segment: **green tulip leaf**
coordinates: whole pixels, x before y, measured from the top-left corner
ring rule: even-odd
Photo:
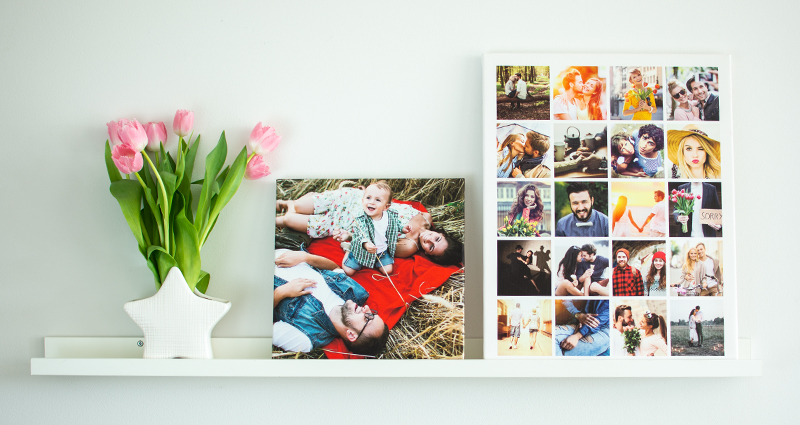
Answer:
[[[227,177],[221,187],[220,192],[209,216],[209,222],[215,222],[222,210],[237,192],[243,178],[247,161],[247,152],[244,146],[231,166]],[[210,227],[202,233],[201,243],[205,242],[212,228]]]
[[[122,179],[121,175],[119,171],[113,161],[112,156],[110,145],[109,141],[107,139],[105,150],[105,161],[109,178],[112,183],[118,181]]]
[[[154,245],[148,248],[148,257],[154,261],[158,270],[158,274],[160,283],[164,282],[169,272],[172,267],[180,267],[174,258],[166,252],[163,247]]]
[[[178,190],[182,195],[186,205],[192,205],[191,179],[192,177],[195,160],[199,144],[199,135],[195,141],[188,149],[183,157],[184,167],[182,179],[178,186]],[[190,222],[194,222],[194,218],[192,214],[191,208],[187,208],[185,214],[187,218]],[[188,146],[184,146],[184,150],[186,150]]]
[[[175,221],[175,259],[185,278],[191,289],[197,285],[200,275],[201,260],[197,233],[196,232],[193,225],[186,219],[184,214],[179,214]]]
[[[210,283],[210,274],[206,272],[201,270],[200,273],[200,277],[196,287],[197,290],[202,293],[205,294],[207,290]]]
[[[210,208],[210,201],[213,193],[213,189],[212,185],[223,166],[227,156],[227,143],[224,130],[215,148],[210,152],[206,158],[204,182],[202,188],[200,198],[198,204],[196,218],[194,224],[195,228],[198,233],[205,227],[208,220]]]
[[[116,181],[111,183],[110,188],[111,193],[117,200],[120,206],[124,216],[137,242],[141,252],[145,246],[142,234],[142,224],[140,211],[142,199],[142,188],[140,184],[137,180],[129,180],[125,179]]]
[[[149,269],[150,269],[154,276],[154,280],[156,285],[156,291],[160,290],[161,284],[160,278],[156,264],[148,257],[146,257],[146,262]]]

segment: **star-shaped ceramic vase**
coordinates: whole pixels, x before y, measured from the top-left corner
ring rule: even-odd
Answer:
[[[153,297],[127,302],[123,308],[143,331],[145,341],[143,357],[147,359],[166,359],[177,358],[212,359],[213,355],[210,338],[212,329],[231,307],[231,302],[206,296],[196,291],[192,292],[178,267],[172,267],[159,291]]]

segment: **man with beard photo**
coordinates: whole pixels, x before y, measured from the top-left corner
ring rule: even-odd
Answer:
[[[613,356],[632,356],[639,355],[639,347],[636,347],[634,353],[628,353],[628,352],[625,346],[624,331],[635,329],[635,322],[632,315],[632,308],[630,305],[622,304],[615,308],[614,319],[611,332],[611,347]]]
[[[706,121],[719,121],[719,97],[709,91],[704,81],[697,81],[695,76],[694,76],[687,80],[686,86],[693,95],[694,99],[698,101],[698,106],[701,120]]]
[[[621,248],[616,251],[615,256],[617,265],[614,269],[612,276],[613,296],[644,296],[644,286],[641,273],[636,269],[628,264],[630,255],[627,249]]]
[[[388,339],[389,329],[381,317],[365,303],[369,294],[362,286],[348,276],[333,262],[325,258],[303,252],[293,252],[286,250],[276,250],[276,272],[274,276],[273,329],[273,345],[288,351],[305,352],[326,346],[336,338],[341,338],[350,351],[358,355],[377,356],[384,348]]]
[[[593,209],[594,198],[587,184],[579,182],[572,182],[567,187],[567,192],[571,209],[573,214],[563,217],[557,222],[556,229],[556,236],[583,237],[607,237],[609,225],[607,216],[599,211]]]

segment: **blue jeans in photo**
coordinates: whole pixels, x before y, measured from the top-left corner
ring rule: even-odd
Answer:
[[[597,332],[581,338],[576,346],[571,350],[564,350],[560,347],[560,343],[575,333],[575,326],[571,325],[560,325],[555,327],[554,335],[556,356],[592,356],[609,355],[610,338],[608,329],[602,329]]]

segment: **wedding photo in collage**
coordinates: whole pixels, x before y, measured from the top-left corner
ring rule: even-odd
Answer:
[[[680,66],[632,62],[577,65],[535,63],[510,66],[499,64],[492,71],[496,103],[487,107],[487,124],[492,129],[493,151],[485,150],[493,165],[485,174],[492,183],[486,197],[493,228],[484,232],[486,249],[496,249],[496,258],[485,258],[487,307],[496,305],[497,313],[486,313],[487,327],[496,320],[497,340],[485,341],[485,357],[565,357],[668,358],[674,356],[726,356],[725,307],[734,277],[723,272],[729,237],[723,238],[723,192],[730,183],[723,180],[725,131],[720,121],[730,118],[720,111],[720,92],[728,93],[717,66]]]

